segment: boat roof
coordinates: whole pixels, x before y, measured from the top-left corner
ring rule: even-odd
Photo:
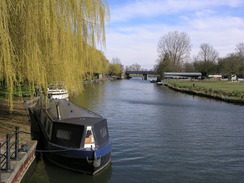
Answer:
[[[54,123],[60,123],[73,124],[78,125],[89,126],[93,126],[98,123],[106,119],[102,118],[86,118],[80,117],[82,118],[71,118],[67,119],[55,120]]]
[[[101,121],[101,116],[87,109],[81,107],[68,101],[64,99],[51,99],[49,102],[49,106],[50,107],[46,108],[47,113],[54,119],[56,119],[58,118],[56,105],[60,106],[59,107],[60,114],[62,122],[63,121],[68,121],[65,119],[78,118],[82,118],[78,121],[83,120],[83,122],[85,118],[97,118]],[[94,119],[91,121],[96,120]]]

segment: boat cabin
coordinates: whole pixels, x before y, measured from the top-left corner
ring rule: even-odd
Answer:
[[[40,116],[40,125],[44,134],[48,141],[59,146],[71,148],[85,148],[94,149],[105,146],[109,142],[109,137],[107,125],[107,120],[96,114],[88,110],[75,105],[66,100],[51,100],[49,107],[45,109],[41,109]]]

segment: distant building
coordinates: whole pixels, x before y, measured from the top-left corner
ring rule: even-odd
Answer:
[[[222,75],[208,75],[208,78],[213,79],[221,79],[222,77]]]
[[[184,72],[186,73],[182,72],[164,72],[164,77],[167,79],[186,79],[191,78],[200,79],[202,75],[201,73],[196,73]]]
[[[232,76],[231,74],[231,81],[237,81],[237,75],[233,74]]]

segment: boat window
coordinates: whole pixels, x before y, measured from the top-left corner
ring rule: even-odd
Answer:
[[[58,128],[56,137],[60,139],[69,140],[71,139],[71,131],[63,130],[59,129]]]
[[[44,128],[48,127],[47,126],[47,120],[45,118],[44,124]]]
[[[51,123],[48,119],[48,122],[47,131],[50,136],[51,133]]]
[[[89,147],[87,148],[94,147],[95,147],[94,138],[92,130],[92,127],[90,126],[88,126],[86,131],[86,135],[84,147],[86,148]]]
[[[109,140],[109,136],[107,126],[107,122],[108,121],[104,120],[100,122],[95,125],[94,126],[94,133],[96,140],[97,145],[100,147],[101,147],[107,144]]]
[[[45,114],[42,112],[41,113],[41,122],[44,126],[44,122],[46,119]]]
[[[52,135],[51,142],[58,145],[66,147],[79,148],[80,148],[81,141],[84,133],[84,126],[78,125],[69,124],[61,123],[52,123]]]

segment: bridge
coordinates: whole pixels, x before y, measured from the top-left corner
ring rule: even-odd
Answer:
[[[146,80],[147,80],[148,75],[157,75],[155,71],[126,71],[125,74],[127,79],[128,79],[132,78],[130,76],[130,74],[140,75],[143,75],[143,79]]]

